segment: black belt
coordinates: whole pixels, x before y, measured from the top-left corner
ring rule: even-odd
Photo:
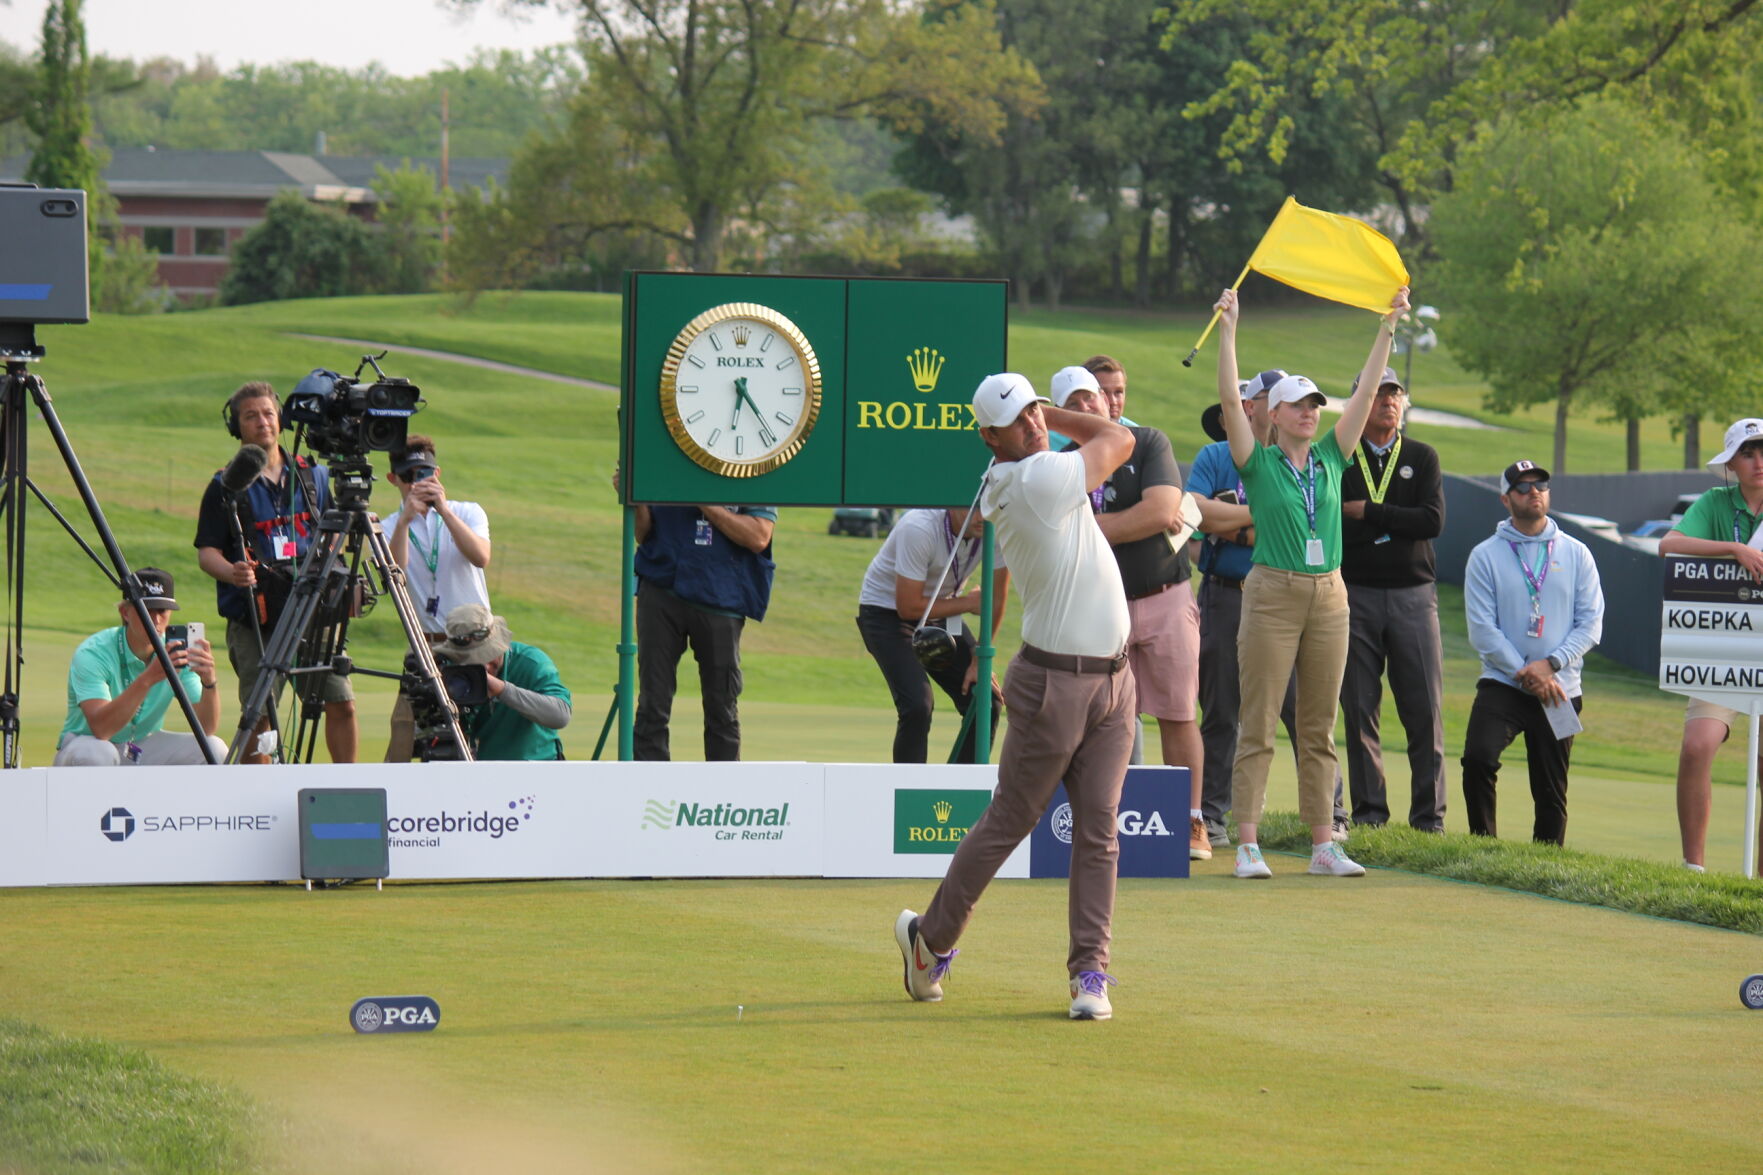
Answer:
[[[1180,582],[1167,584],[1136,594],[1131,594],[1126,597],[1130,601],[1136,601],[1150,598],[1168,591],[1176,587],[1181,586]]]
[[[1225,588],[1242,591],[1244,581],[1240,579],[1231,579],[1210,574],[1205,575],[1206,582]]]
[[[1029,662],[1046,669],[1082,674],[1099,675],[1114,675],[1127,665],[1127,656],[1124,650],[1111,658],[1052,653],[1025,643],[1020,648],[1019,655]]]

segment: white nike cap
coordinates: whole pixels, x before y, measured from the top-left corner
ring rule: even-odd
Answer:
[[[978,427],[1004,427],[1013,423],[1024,409],[1031,403],[1051,403],[1046,398],[1037,395],[1028,379],[1018,373],[1002,373],[987,376],[977,388],[971,403]]]

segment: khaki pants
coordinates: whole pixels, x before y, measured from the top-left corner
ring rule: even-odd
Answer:
[[[1242,616],[1237,638],[1241,699],[1239,737],[1232,781],[1232,805],[1239,822],[1260,823],[1281,705],[1295,668],[1297,694],[1295,733],[1300,813],[1305,826],[1330,825],[1334,812],[1333,795],[1338,768],[1333,735],[1349,640],[1349,610],[1347,592],[1338,571],[1316,576],[1257,565],[1245,580]]]

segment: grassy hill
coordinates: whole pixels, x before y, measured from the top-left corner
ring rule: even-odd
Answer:
[[[208,582],[194,566],[191,538],[202,485],[234,450],[219,421],[219,403],[245,379],[268,378],[281,393],[314,365],[352,370],[360,349],[295,337],[299,333],[366,339],[470,355],[606,382],[617,380],[620,305],[615,297],[589,294],[486,295],[469,306],[443,296],[295,301],[149,318],[100,318],[89,325],[42,330],[49,357],[37,366],[132,563],[159,563],[178,574],[189,619],[213,618]],[[614,459],[617,394],[394,352],[385,369],[418,382],[428,403],[413,427],[436,437],[448,491],[487,506],[496,551],[489,578],[493,599],[516,633],[550,650],[576,694],[578,718],[567,742],[573,757],[589,753],[615,679],[619,510],[609,483]],[[768,621],[748,629],[746,721],[750,757],[873,760],[886,758],[891,720],[884,690],[854,631],[855,591],[876,543],[825,535],[826,511],[789,508],[779,521],[777,589]],[[1205,316],[1081,310],[1013,314],[1010,363],[1037,379],[1099,351],[1118,356],[1130,372],[1128,414],[1168,430],[1183,461],[1204,442],[1197,417],[1214,396],[1210,348],[1190,370],[1179,366]],[[64,659],[76,640],[113,617],[113,591],[34,502],[30,511],[26,617],[31,657],[24,694],[27,763],[47,762],[64,709]],[[1612,774],[1668,779],[1674,764],[1680,705],[1631,673],[1595,662],[1578,762]],[[1415,433],[1439,447],[1454,472],[1492,473],[1518,455],[1547,453],[1552,419],[1547,409],[1501,418],[1481,412],[1479,385],[1439,350],[1414,360],[1415,403],[1483,419],[1504,432],[1425,426]],[[1254,312],[1244,318],[1243,368],[1279,366],[1312,374],[1326,390],[1343,392],[1376,326],[1371,314],[1327,308]],[[1462,629],[1460,596],[1444,592],[1449,749],[1459,746],[1476,669]],[[1576,421],[1569,454],[1577,471],[1620,469],[1623,437],[1617,425]],[[65,511],[80,511],[44,428],[33,422],[32,474]],[[396,628],[387,612],[356,622],[353,645],[358,662],[387,667],[394,661]],[[360,680],[365,751],[376,750],[391,695],[380,683]],[[676,755],[696,758],[695,679],[684,666]],[[1677,450],[1663,422],[1652,423],[1644,446],[1650,467],[1669,468]],[[238,713],[229,692],[225,727],[229,735]],[[934,746],[953,741],[951,723],[934,735]],[[376,507],[396,500],[387,485],[375,494]],[[1013,616],[1000,645],[1017,643]],[[1390,716],[1392,754],[1400,732]]]

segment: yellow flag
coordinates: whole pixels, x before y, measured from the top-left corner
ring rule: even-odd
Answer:
[[[1248,268],[1315,296],[1384,314],[1399,288],[1410,284],[1408,273],[1393,242],[1361,220],[1304,207],[1289,195],[1248,262]]]

